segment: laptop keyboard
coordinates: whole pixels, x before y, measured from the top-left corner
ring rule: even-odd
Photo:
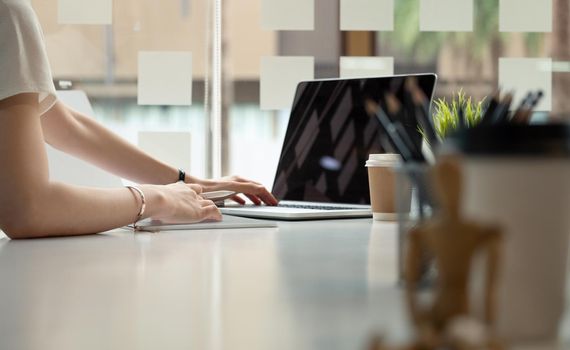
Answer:
[[[302,204],[279,204],[278,207],[290,208],[303,209],[324,210],[343,210],[358,209],[356,208],[343,206],[345,207],[325,206],[314,205]]]

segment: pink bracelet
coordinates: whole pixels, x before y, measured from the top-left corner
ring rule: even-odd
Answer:
[[[124,186],[127,188],[132,191],[133,191],[137,192],[140,196],[142,204],[139,212],[133,224],[134,231],[135,230],[137,230],[137,222],[142,219],[143,216],[145,212],[146,206],[146,199],[144,194],[142,190],[139,188],[135,186]]]

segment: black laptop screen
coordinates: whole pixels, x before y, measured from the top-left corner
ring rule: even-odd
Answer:
[[[413,79],[413,83],[420,87],[428,99],[432,97],[436,76],[432,74],[355,79],[341,79],[303,82],[298,85],[272,191],[278,199],[323,202],[358,204],[370,204],[367,170],[364,165],[370,153],[394,152],[386,142],[383,129],[376,118],[365,112],[364,103],[366,99],[372,99],[381,106],[388,108],[387,96],[396,97],[403,112],[398,114],[401,122],[417,144],[421,144],[421,136],[411,108],[414,108],[406,88],[407,79]]]

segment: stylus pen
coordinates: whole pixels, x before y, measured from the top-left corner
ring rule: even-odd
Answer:
[[[412,152],[413,160],[421,162],[425,162],[425,158],[422,153],[420,149],[412,140],[410,136],[400,121],[396,121],[392,123],[402,140],[410,150]]]
[[[534,98],[531,102],[530,104],[530,108],[529,108],[531,111],[535,109],[541,99],[543,98],[544,94],[542,90],[539,90]]]
[[[500,101],[500,90],[495,91],[495,92],[484,113],[481,120],[480,125],[487,125],[492,124],[492,117]]]
[[[523,113],[521,120],[522,123],[527,124],[529,123],[532,116],[532,114],[534,110],[542,98],[544,94],[540,89],[529,104],[529,106]]]
[[[411,94],[412,99],[414,108],[413,110],[415,122],[421,127],[425,136],[427,140],[432,146],[439,143],[438,137],[430,115],[430,101],[419,87],[414,85],[410,85],[409,90]]]
[[[528,108],[529,109],[533,99],[534,94],[532,92],[528,92],[524,99],[521,102],[518,107],[515,111],[511,119],[512,122],[519,123],[523,123],[524,121],[524,115]]]
[[[513,94],[509,93],[503,100],[496,109],[493,115],[492,119],[492,123],[495,124],[503,123],[507,121],[508,120],[509,110],[512,103],[513,98]]]
[[[398,133],[396,128],[384,111],[380,105],[376,105],[376,112],[375,114],[380,123],[385,130],[391,142],[398,152],[402,157],[405,162],[413,161],[414,157],[413,158],[412,152],[406,145]]]

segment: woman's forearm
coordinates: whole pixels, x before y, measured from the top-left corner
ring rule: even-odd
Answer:
[[[53,147],[94,164],[108,171],[117,175],[139,183],[164,184],[176,182],[178,178],[178,169],[155,159],[141,150],[107,129],[94,120],[78,112],[71,110],[59,102],[55,107],[42,118],[42,125],[46,139]]]
[[[129,224],[135,221],[142,205],[142,201],[139,195],[126,188],[110,189],[103,189],[76,187],[58,183],[51,183],[41,187],[44,189],[32,194],[28,201],[15,206],[12,213],[4,212],[3,229],[12,238],[27,238],[57,236],[79,235],[102,232]],[[150,185],[141,187],[146,199],[146,207],[143,218],[160,215],[159,210],[164,199],[155,186]]]

